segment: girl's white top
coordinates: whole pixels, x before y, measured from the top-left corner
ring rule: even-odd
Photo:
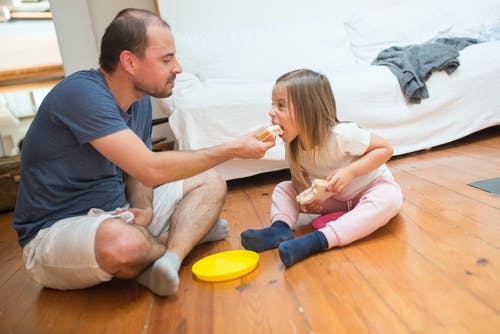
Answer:
[[[298,160],[308,173],[311,180],[315,178],[325,179],[329,175],[336,169],[347,166],[364,155],[369,145],[370,139],[370,132],[361,128],[356,123],[340,123],[333,127],[331,135],[324,147],[309,151],[300,151]],[[393,177],[387,166],[384,164],[372,172],[353,179],[352,183],[341,193],[334,194],[333,197],[340,200],[347,200],[353,197],[379,176],[383,176],[392,179]]]

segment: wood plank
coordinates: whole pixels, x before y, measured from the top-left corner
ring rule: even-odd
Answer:
[[[311,324],[315,333],[321,333],[327,328],[333,333],[364,333],[369,332],[392,333],[408,333],[408,329],[398,316],[363,276],[355,265],[347,258],[344,249],[339,249],[330,250],[306,259],[285,271],[287,279],[301,305],[308,320]]]
[[[36,19],[52,19],[52,13],[47,11],[46,12],[32,11],[12,11],[11,14],[12,19],[31,19],[29,20]]]
[[[0,86],[5,86],[16,85],[22,83],[29,83],[39,81],[44,81],[60,79],[64,78],[64,70],[62,64],[54,64],[50,65],[46,65],[26,68],[19,68],[10,70],[6,70],[0,71]]]
[[[2,214],[2,223],[0,223],[0,263],[2,263],[2,269],[0,272],[0,288],[18,271],[21,270],[23,266],[22,255],[22,250],[17,241],[17,235],[12,226],[13,211]]]
[[[261,253],[259,265],[255,271],[239,279],[218,283],[201,282],[192,276],[191,266],[200,258],[219,251],[241,249],[240,234],[244,229],[268,227],[272,191],[277,183],[290,177],[287,172],[279,172],[228,182],[229,193],[221,215],[229,221],[231,232],[226,240],[199,245],[190,253],[181,266],[179,291],[175,297],[159,298],[133,280],[115,280],[87,289],[72,291],[60,291],[43,288],[33,281],[22,267],[22,255],[12,223],[12,212],[0,213],[0,333],[264,333],[497,333],[500,328],[500,225],[499,198],[467,185],[471,181],[498,176],[500,138],[497,127],[431,150],[394,158],[388,163],[403,190],[405,197],[402,211],[385,226],[366,238],[345,247],[333,249],[311,257],[285,270],[275,249]],[[312,231],[311,225],[302,225],[296,231],[296,236]]]
[[[380,330],[380,332],[394,332],[403,333],[408,331],[397,317],[363,279],[350,263],[346,262],[342,250],[334,250],[312,257],[285,271],[287,285],[297,300],[299,309],[304,315],[313,332],[320,333],[325,327],[336,333],[345,333],[364,332],[374,329]],[[254,228],[266,227],[270,224],[269,215],[273,185],[267,189],[260,187],[249,187],[248,192],[258,214],[260,212],[259,225]],[[318,258],[325,259],[334,254],[337,258],[336,264],[340,266],[346,265],[346,271],[339,271],[337,267],[333,270],[323,270],[328,266],[313,259]],[[310,226],[298,227],[295,235],[300,235],[313,231]],[[342,283],[355,287],[354,291],[349,291],[346,295],[346,290],[342,287]],[[283,268],[276,250],[272,250],[265,253],[273,253],[279,264]],[[277,183],[286,178],[278,179]],[[365,307],[372,304],[374,307]]]
[[[353,262],[365,279],[369,281],[377,292],[412,332],[435,326],[463,321],[473,321],[477,317],[495,316],[495,311],[490,308],[464,288],[450,279],[447,275],[413,249],[390,234],[386,234],[382,231],[361,242],[354,247],[347,247],[345,251],[347,259]]]
[[[191,276],[190,268],[199,257],[190,256],[186,260],[181,271],[182,282],[189,284],[192,288],[184,288],[182,283],[176,298],[161,301],[152,311],[152,325],[148,329],[150,333],[157,333],[160,328],[176,328],[177,332],[190,333],[264,333],[295,332],[300,333],[307,332],[307,325],[298,309],[286,290],[281,266],[276,266],[276,256],[269,252],[261,254],[258,266],[256,270],[242,278],[225,282],[212,283],[199,281]],[[242,248],[239,239],[240,232],[253,221],[258,220],[251,202],[247,200],[248,195],[241,191],[235,191],[228,196],[223,215],[231,224],[232,232],[230,237],[226,240],[218,243],[217,251]],[[276,300],[281,300],[280,311],[276,312]],[[181,305],[177,304],[174,312],[170,311],[170,307],[182,300]],[[238,316],[229,316],[234,310],[238,310]],[[233,200],[238,204],[233,207]]]
[[[395,177],[402,186],[403,193],[406,201],[414,205],[420,209],[422,214],[428,211],[444,220],[442,222],[452,226],[459,226],[465,233],[469,233],[495,247],[498,247],[498,240],[500,240],[500,224],[491,224],[492,219],[500,222],[500,213],[498,209],[482,202],[474,200],[443,187],[436,187],[433,183],[417,178],[410,174],[398,172],[394,172]],[[475,192],[474,188],[467,190]],[[485,199],[487,195],[482,195]]]
[[[425,159],[421,157],[407,157],[403,166],[399,165],[397,161],[391,161],[388,165],[396,171],[401,171],[425,180],[430,182],[435,185],[437,184],[456,193],[467,197],[475,202],[481,202],[495,208],[500,208],[500,198],[490,193],[471,186],[468,184],[477,181],[492,178],[500,176],[500,162],[489,161],[485,161],[475,157],[459,155],[450,151],[439,151],[426,154]]]
[[[443,223],[444,218],[427,213],[422,213],[420,209],[410,203],[406,202],[399,219],[400,223],[389,224],[386,228],[390,231],[401,241],[413,249],[456,283],[469,290],[471,294],[496,311],[500,311],[500,290],[492,290],[492,286],[500,286],[500,278],[497,274],[500,270],[500,264],[495,260],[500,259],[500,250],[469,233],[465,232],[460,226]]]
[[[445,326],[445,325],[440,326],[431,328],[427,328],[423,331],[416,333],[425,334],[448,334],[452,333],[457,334],[469,334],[473,333],[490,334],[498,334],[500,327],[500,317],[496,316],[490,316],[488,317],[482,317],[477,319],[472,323],[465,324],[461,323],[458,323]]]
[[[22,324],[26,315],[33,306],[36,305],[40,292],[42,288],[34,283],[24,270],[19,270],[10,277],[8,281],[3,284],[0,289],[0,333],[12,333],[16,327]],[[37,328],[37,323],[30,323],[31,331]]]
[[[294,299],[288,292],[288,287],[282,274],[283,268],[279,263],[275,252],[269,251],[260,254],[259,266],[251,275],[247,276],[246,281],[230,290],[224,290],[215,304],[216,310],[214,333],[278,333],[282,332],[297,333],[305,333],[311,331]],[[234,249],[241,249],[240,233],[244,230],[257,224],[266,225],[269,223],[260,217],[266,214],[258,215],[262,211],[269,210],[270,202],[269,191],[272,186],[257,182],[246,190],[238,205],[232,206],[230,197],[227,204],[229,219],[233,219],[238,223],[231,233],[231,242]],[[241,310],[241,315],[230,319],[223,316],[231,310]],[[242,212],[241,200],[246,200],[248,207]],[[280,303],[278,310],[276,303],[279,299]],[[252,193],[256,193],[260,195],[252,196]]]
[[[80,316],[78,324],[74,332],[83,334],[88,333],[141,333],[143,329],[154,298],[149,291],[140,286],[133,280],[112,280],[112,281],[98,286],[87,289],[68,292],[90,296],[90,298],[85,305],[77,305],[74,313]]]

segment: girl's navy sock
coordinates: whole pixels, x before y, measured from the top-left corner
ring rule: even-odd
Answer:
[[[275,221],[270,227],[262,229],[250,229],[245,231],[241,233],[241,242],[244,248],[250,250],[258,252],[266,251],[267,250],[278,247],[279,244],[284,241],[289,240],[295,238],[292,231],[288,224],[282,221]]]
[[[327,239],[325,235],[319,231],[314,232],[310,233],[293,240],[286,241],[279,244],[279,255],[283,263],[287,268],[311,255],[315,254],[328,249],[328,243]]]

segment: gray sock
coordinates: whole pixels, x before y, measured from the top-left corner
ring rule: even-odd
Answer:
[[[148,288],[156,294],[160,296],[168,296],[176,293],[179,285],[179,278],[178,271],[180,267],[180,261],[178,256],[174,253],[165,253],[136,278],[137,282]]]
[[[198,244],[200,244],[213,241],[217,241],[222,240],[226,238],[229,232],[229,228],[228,223],[225,219],[219,218],[212,228],[206,235],[203,239],[198,242]]]

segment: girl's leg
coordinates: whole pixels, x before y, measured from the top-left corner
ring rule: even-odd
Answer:
[[[283,241],[293,239],[294,237],[292,230],[297,220],[299,213],[299,208],[295,198],[297,194],[291,182],[287,181],[279,184],[275,187],[272,197],[271,216],[272,226],[262,229],[250,229],[241,233],[241,241],[243,248],[259,252],[275,248]]]
[[[323,233],[316,231],[304,235],[296,239],[285,241],[279,244],[279,255],[281,260],[286,267],[289,267],[298,262],[312,255],[328,249],[328,241]]]
[[[294,187],[291,181],[285,181],[278,184],[275,188],[272,195],[272,203],[270,212],[270,216],[271,222],[280,221],[285,222],[292,229],[294,228],[300,213],[300,209],[298,204],[296,200],[297,192]]]
[[[380,227],[384,225],[394,216],[399,212],[402,204],[402,194],[399,186],[394,180],[384,179],[380,179],[371,183],[364,193],[354,200],[355,206],[352,210],[346,213],[335,221],[329,223],[323,228],[319,230],[305,235],[296,239],[283,242],[279,245],[279,254],[283,263],[288,267],[312,255],[333,247],[345,245],[362,238],[370,234]]]
[[[354,208],[339,218],[335,221],[329,223],[324,227],[319,230],[327,237],[329,249],[336,246],[344,246],[369,235],[385,224],[400,211],[402,204],[403,197],[400,187],[394,180],[390,179],[380,178],[371,183],[363,193],[353,200]]]

